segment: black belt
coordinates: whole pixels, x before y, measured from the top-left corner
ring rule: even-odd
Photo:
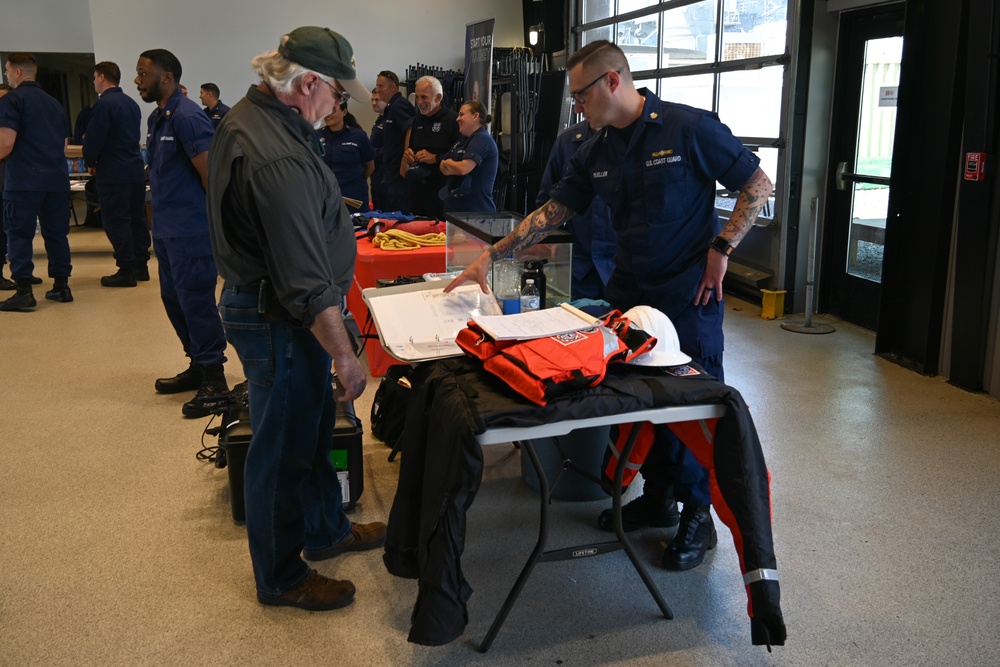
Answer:
[[[260,282],[242,285],[225,282],[223,288],[230,290],[235,294],[239,294],[244,293],[252,295],[259,295],[261,284]]]

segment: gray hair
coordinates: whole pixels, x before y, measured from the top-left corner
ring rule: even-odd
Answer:
[[[310,73],[331,84],[333,83],[333,78],[314,71],[285,58],[276,50],[272,50],[253,57],[250,64],[252,68],[262,81],[275,91],[284,94],[292,94],[296,86],[303,77]]]
[[[434,95],[441,95],[443,98],[443,88],[441,83],[437,78],[427,75],[422,77],[415,82],[414,89],[420,86],[427,85],[431,86]]]

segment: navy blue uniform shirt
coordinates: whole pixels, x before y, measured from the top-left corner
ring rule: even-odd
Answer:
[[[106,184],[127,184],[145,181],[144,165],[140,150],[141,112],[137,103],[124,93],[120,87],[113,87],[104,91],[94,107],[83,142],[83,156],[87,167],[95,167],[98,180]]]
[[[206,107],[204,111],[211,121],[214,127],[217,127],[225,115],[231,108],[219,101],[215,107],[211,109]]]
[[[65,146],[69,131],[68,122],[63,107],[56,99],[44,92],[36,81],[24,81],[0,99],[0,127],[14,130],[17,134],[12,151],[5,160],[8,167],[4,184],[4,191],[21,191],[50,192],[69,191],[68,169],[65,154]]]
[[[610,209],[598,195],[586,211],[570,219],[565,226],[573,234],[573,254],[572,267],[573,279],[572,298],[603,298],[603,289],[609,280],[615,267],[616,237],[612,223]],[[571,126],[558,136],[550,153],[542,178],[535,207],[540,207],[548,201],[552,187],[560,180],[568,167],[571,158],[582,144],[593,136],[595,131],[584,121]]]
[[[400,167],[404,149],[405,135],[416,113],[415,107],[398,91],[391,99],[384,111],[384,117],[382,151],[384,169],[382,182],[389,183],[401,178],[400,173]]]
[[[194,236],[208,233],[205,192],[198,172],[190,159],[209,149],[215,129],[208,117],[197,104],[183,95],[178,89],[169,99],[163,109],[156,107],[148,117],[146,143],[149,154],[151,195],[154,219],[153,234],[155,238],[169,238]]]
[[[496,143],[484,127],[480,127],[470,138],[462,137],[442,159],[451,159],[460,161],[470,159],[476,162],[477,166],[463,178],[462,186],[455,188],[453,184],[459,177],[450,177],[449,182],[452,195],[444,199],[444,208],[446,212],[460,211],[483,212],[497,210],[493,197],[493,190],[498,168],[498,149]]]
[[[651,297],[645,301],[672,317],[693,302],[706,262],[711,239],[722,229],[715,207],[716,181],[731,190],[738,190],[757,170],[760,160],[739,141],[714,113],[683,105],[662,101],[646,89],[638,91],[646,97],[643,111],[626,146],[620,133],[606,127],[577,150],[563,179],[554,188],[550,196],[575,211],[585,211],[598,194],[611,207],[618,242],[617,265],[609,289],[614,285],[623,292]]]
[[[319,132],[319,139],[323,147],[323,160],[336,176],[343,196],[362,201],[361,211],[368,211],[368,186],[364,176],[364,164],[375,159],[375,151],[364,131],[359,128],[346,126],[339,131],[335,132],[324,126]]]

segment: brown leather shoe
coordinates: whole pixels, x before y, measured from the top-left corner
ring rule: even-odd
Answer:
[[[353,523],[351,532],[339,542],[327,548],[315,550],[306,550],[302,553],[307,561],[318,561],[325,560],[349,551],[363,551],[373,549],[383,545],[386,537],[386,525],[380,521],[366,524]]]
[[[313,570],[307,580],[297,587],[279,595],[274,596],[264,594],[258,591],[258,599],[260,603],[273,606],[289,606],[312,611],[319,611],[330,610],[345,607],[353,602],[356,590],[352,582],[345,580],[337,580],[324,577]]]

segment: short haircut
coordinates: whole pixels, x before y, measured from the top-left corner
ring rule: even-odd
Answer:
[[[484,105],[477,101],[466,101],[463,106],[468,106],[471,113],[479,115],[479,121],[481,126],[484,126],[488,124],[492,121],[492,116],[488,114]]]
[[[31,54],[23,53],[11,53],[7,55],[6,61],[13,67],[21,69],[30,74],[36,74],[38,68],[36,59]]]
[[[121,72],[119,67],[116,63],[109,61],[103,61],[96,64],[94,68],[95,73],[104,76],[105,80],[117,86],[121,80]]]
[[[377,76],[386,78],[392,81],[393,84],[397,86],[399,85],[399,77],[393,72],[389,70],[381,70]]]
[[[199,87],[203,90],[212,94],[217,98],[221,97],[221,92],[219,87],[213,83],[204,83]]]
[[[441,95],[443,98],[443,88],[441,83],[437,78],[427,75],[422,77],[415,82],[414,89],[418,87],[429,85],[432,89],[433,95]]]
[[[631,75],[629,65],[626,57],[619,47],[607,40],[598,40],[588,44],[584,47],[571,55],[567,62],[567,71],[579,65],[584,67],[607,72],[612,70],[616,71],[631,82]]]
[[[162,70],[173,74],[175,82],[179,84],[181,79],[182,69],[180,62],[173,53],[164,49],[151,49],[140,54],[140,58],[145,58],[151,61],[154,65]]]

